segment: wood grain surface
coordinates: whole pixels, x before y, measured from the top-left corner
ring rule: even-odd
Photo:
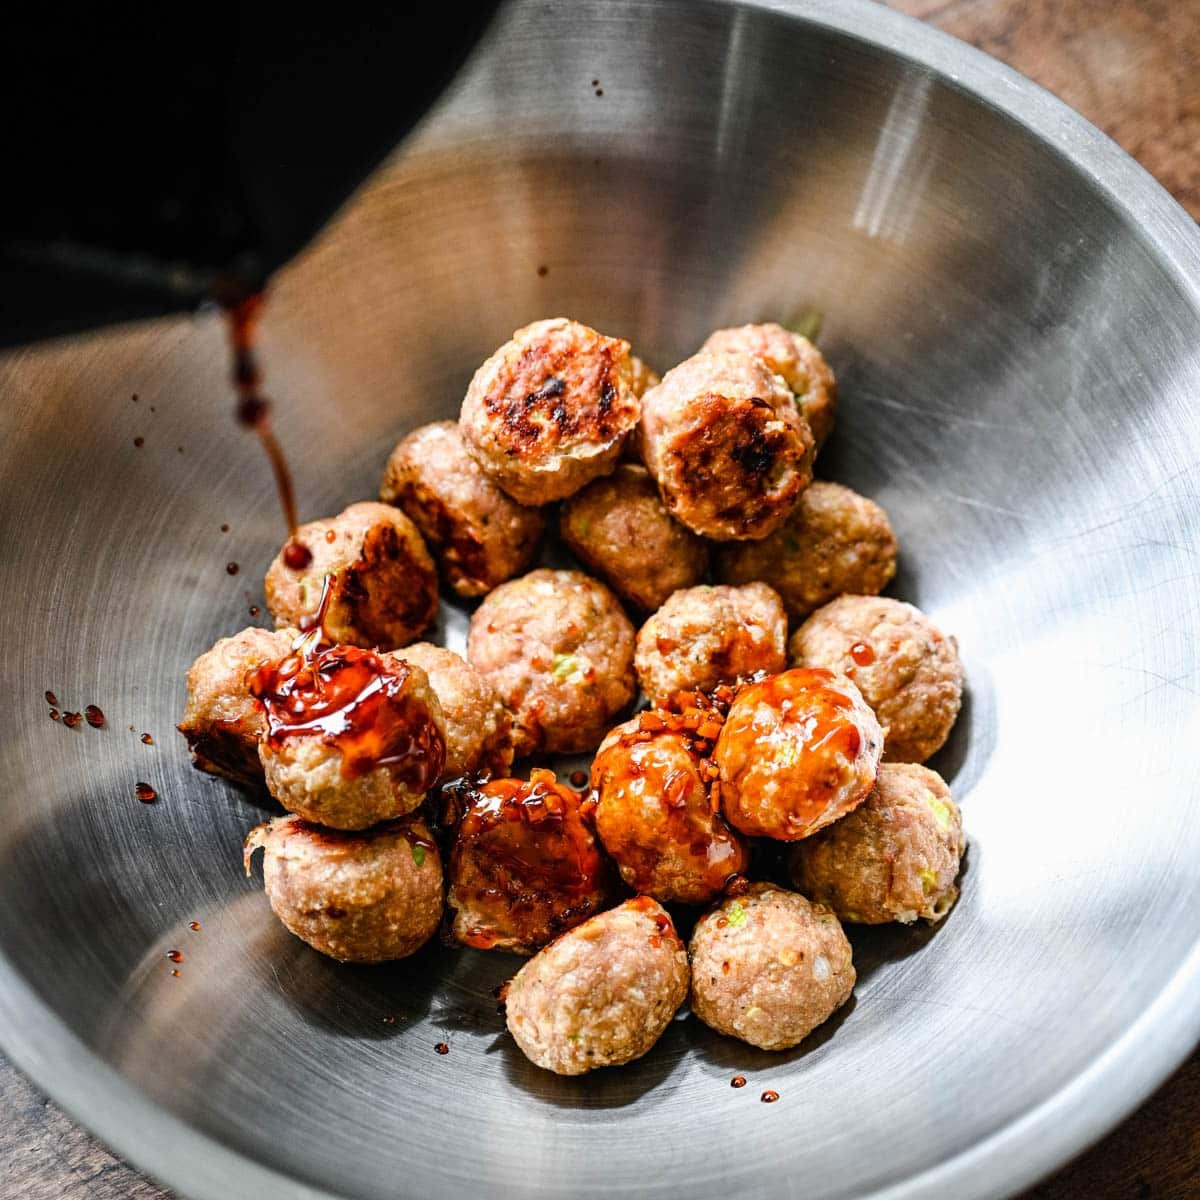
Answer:
[[[1200,219],[1200,0],[888,0],[892,7],[927,21],[989,52],[1053,91],[1115,139],[1165,185],[1194,216]],[[1093,1149],[1027,1194],[1026,1200],[1192,1200],[1200,1196],[1200,1057],[1198,1053],[1136,1114]],[[0,1058],[0,1200],[169,1200],[169,1195],[123,1164],[36,1091],[10,1064]]]

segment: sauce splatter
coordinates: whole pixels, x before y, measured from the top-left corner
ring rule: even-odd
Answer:
[[[731,1088],[739,1089],[745,1087],[747,1083],[745,1076],[737,1075],[731,1079],[730,1084]]]
[[[157,791],[147,783],[143,782],[136,782],[134,791],[135,797],[144,804],[151,804],[155,802],[157,798]]]
[[[440,1042],[435,1045],[434,1049],[436,1053],[443,1056],[449,1054],[449,1047],[447,1043],[443,1042]]]
[[[106,721],[105,715],[98,705],[87,705],[84,711],[85,718],[88,724],[94,728],[101,728],[105,725]]]
[[[154,740],[152,736],[149,732],[142,732],[140,739],[142,743],[149,746],[154,744]]]
[[[194,932],[198,932],[202,929],[200,923],[196,921],[189,922],[189,929]]]
[[[53,707],[58,707],[59,703],[58,699],[52,691],[47,690],[44,694],[44,697],[47,704]]]
[[[166,958],[174,963],[181,963],[183,960],[183,954],[177,950],[171,950],[166,953]]]
[[[234,561],[231,561],[226,564],[226,572],[231,576],[236,576],[239,572],[240,568],[238,563]]]
[[[78,712],[71,712],[69,711],[62,714],[62,722],[69,727],[73,728],[78,725],[83,716]]]
[[[779,1094],[773,1090],[766,1090],[761,1094],[760,1099],[763,1103],[773,1103],[779,1100]]]
[[[869,644],[860,641],[851,646],[850,650],[850,654],[854,662],[859,666],[870,666],[875,660],[875,653],[873,649]]]

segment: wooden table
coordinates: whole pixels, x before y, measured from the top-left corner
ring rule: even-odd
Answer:
[[[1200,0],[889,0],[891,6],[927,21],[978,46],[1037,80],[1106,131],[1158,178],[1194,216],[1200,219]],[[1200,1197],[1200,1057],[1198,1053],[1137,1113],[1099,1145],[1028,1194],[1025,1200],[1186,1200]],[[166,1194],[118,1160],[43,1097],[9,1064],[0,1058],[0,1198],[20,1200],[170,1200]]]

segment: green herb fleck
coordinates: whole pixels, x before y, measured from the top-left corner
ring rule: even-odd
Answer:
[[[823,324],[823,313],[818,308],[808,307],[800,310],[788,321],[784,323],[789,330],[811,341],[815,342],[819,335]]]
[[[411,851],[414,862],[418,868],[422,867],[424,863],[426,855],[425,846],[418,844],[411,844]]]
[[[928,895],[935,891],[938,885],[938,878],[936,872],[927,867],[918,872],[918,876],[922,882],[924,893]]]
[[[926,804],[933,813],[939,824],[945,830],[950,830],[952,826],[952,813],[948,804],[936,796],[931,791],[927,791],[925,795]]]
[[[727,919],[730,926],[737,927],[743,925],[747,919],[747,915],[746,911],[740,902],[734,901],[729,907],[727,911]]]
[[[553,660],[552,672],[556,680],[563,683],[580,667],[576,656],[556,653]]]

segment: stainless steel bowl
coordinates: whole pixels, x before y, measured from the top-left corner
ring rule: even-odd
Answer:
[[[309,517],[372,494],[391,442],[413,423],[453,414],[473,365],[522,322],[563,312],[629,337],[652,363],[669,366],[719,324],[820,310],[845,401],[840,429],[820,465],[889,507],[904,551],[896,588],[960,636],[971,686],[963,721],[939,763],[962,800],[972,841],[961,904],[940,929],[855,934],[860,983],[848,1010],[793,1054],[760,1054],[681,1019],[638,1065],[575,1081],[540,1074],[507,1041],[490,991],[514,966],[504,957],[432,948],[393,968],[341,969],[287,936],[239,868],[239,841],[263,811],[230,788],[192,772],[176,735],[186,665],[218,635],[242,627],[281,529],[257,447],[230,422],[222,330],[213,316],[126,328],[13,353],[3,364],[3,791],[0,795],[0,1042],[40,1084],[123,1155],[191,1197],[993,1196],[1012,1192],[1101,1134],[1167,1074],[1200,1035],[1200,907],[1198,501],[1200,493],[1200,240],[1192,223],[1137,166],[1086,123],[1022,78],[952,40],[867,3],[513,3],[450,97],[278,287],[264,329],[266,363]],[[45,688],[71,708],[100,703],[109,727],[67,729],[46,719]],[[152,807],[133,799],[139,779],[162,795]]]

